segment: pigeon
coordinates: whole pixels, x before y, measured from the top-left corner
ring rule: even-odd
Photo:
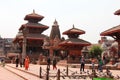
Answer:
[[[120,79],[120,76],[117,75],[116,78],[119,79]]]

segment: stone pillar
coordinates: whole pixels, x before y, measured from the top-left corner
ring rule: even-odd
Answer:
[[[53,56],[53,49],[51,47],[49,50],[50,54],[49,54],[52,58]]]
[[[23,45],[22,50],[22,59],[24,62],[24,60],[26,56],[26,49],[27,43],[27,39],[26,34],[27,36],[27,30],[26,25],[25,27],[22,31],[23,35],[23,43],[22,47]]]
[[[26,55],[26,36],[24,36],[23,40],[22,53],[22,59],[25,59]]]
[[[118,58],[120,58],[120,40],[118,40]]]

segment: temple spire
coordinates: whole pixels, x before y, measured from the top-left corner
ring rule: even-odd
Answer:
[[[59,27],[58,23],[55,18],[55,21],[53,23],[50,35],[50,39],[54,40],[54,39],[57,34],[60,40],[61,38]]]
[[[58,23],[55,18],[54,25],[57,26],[58,24]]]

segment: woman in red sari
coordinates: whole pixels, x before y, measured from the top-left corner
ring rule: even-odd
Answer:
[[[25,70],[28,70],[29,66],[29,63],[30,61],[28,56],[26,56],[25,61]]]

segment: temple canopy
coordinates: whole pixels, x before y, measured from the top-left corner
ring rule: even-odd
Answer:
[[[102,36],[110,36],[114,38],[115,39],[120,39],[120,25],[116,26],[105,31],[100,34]]]

